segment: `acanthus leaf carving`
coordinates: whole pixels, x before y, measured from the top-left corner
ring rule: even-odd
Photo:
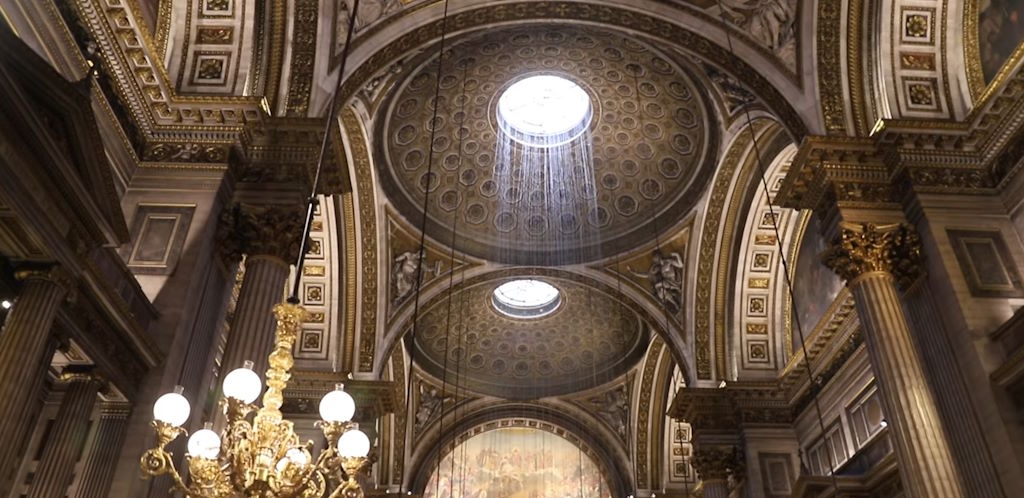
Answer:
[[[832,269],[842,278],[850,281],[868,272],[883,272],[891,274],[902,288],[906,288],[923,273],[920,237],[914,228],[905,224],[896,224],[878,225],[871,223],[857,224],[845,222],[840,225],[840,235],[821,256],[823,263]]]

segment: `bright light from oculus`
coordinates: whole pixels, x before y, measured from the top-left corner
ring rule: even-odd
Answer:
[[[517,279],[505,283],[497,287],[493,292],[493,304],[498,311],[515,318],[538,318],[553,312],[558,306],[560,302],[560,293],[557,288],[543,281],[531,279]]]
[[[525,78],[514,83],[503,92],[498,102],[498,116],[499,126],[506,135],[519,142],[529,146],[548,147],[565,144],[581,135],[589,125],[592,114],[591,100],[586,92],[578,85],[567,79],[552,75],[538,75]]]

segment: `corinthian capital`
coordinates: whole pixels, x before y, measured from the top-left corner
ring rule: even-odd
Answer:
[[[722,447],[714,446],[696,448],[690,463],[697,472],[701,480],[705,481],[726,479],[731,476],[738,479],[744,472],[743,454],[738,447]]]
[[[844,223],[840,225],[840,235],[821,256],[823,262],[845,280],[850,281],[865,273],[874,272],[885,272],[890,274],[896,279],[900,286],[905,288],[915,281],[922,273],[922,259],[920,238],[914,228],[902,223],[885,225]]]
[[[300,238],[304,220],[301,206],[289,205],[280,205],[260,206],[245,204],[236,204],[224,210],[220,218],[217,234],[218,251],[225,261],[234,262],[239,260],[242,254],[253,256],[273,256],[288,262],[297,256]]]

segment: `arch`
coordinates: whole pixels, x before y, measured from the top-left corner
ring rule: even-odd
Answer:
[[[614,455],[606,450],[616,444],[600,432],[592,429],[597,422],[580,413],[574,413],[575,418],[568,415],[565,409],[530,403],[505,403],[481,408],[467,414],[450,429],[441,434],[434,433],[419,445],[419,449],[430,448],[427,452],[418,452],[411,457],[410,464],[412,471],[407,479],[407,490],[420,495],[441,458],[469,436],[482,430],[489,430],[503,427],[501,423],[506,422],[505,427],[517,426],[546,430],[562,437],[576,446],[595,461],[607,477],[614,496],[625,496],[633,483],[623,481],[630,475],[628,463],[623,460],[623,455]]]
[[[682,338],[662,328],[663,320],[651,312],[650,307],[645,305],[645,298],[637,296],[632,290],[625,287],[618,288],[595,275],[581,272],[555,268],[515,267],[495,269],[492,265],[465,270],[464,276],[460,276],[456,285],[460,287],[515,277],[543,277],[563,279],[596,289],[600,292],[618,299],[624,308],[632,310],[649,331],[669,345],[670,354],[677,365],[685,365]],[[413,307],[407,305],[402,313],[393,320],[382,341],[381,358],[390,358],[394,351],[404,350],[403,339],[411,330],[411,324],[413,317]],[[438,285],[426,288],[420,298],[420,313],[444,299],[448,290],[448,285]]]
[[[693,55],[726,68],[737,79],[745,82],[780,120],[794,140],[798,141],[810,131],[819,131],[819,118],[803,90],[782,74],[764,54],[744,43],[740,43],[739,56],[733,56],[726,47],[724,31],[714,19],[704,14],[675,12],[676,16],[667,16],[663,7],[648,5],[649,10],[627,9],[613,3],[582,4],[574,2],[529,2],[511,3],[482,2],[469,5],[458,11],[449,13],[444,25],[449,34],[459,34],[504,25],[533,22],[549,22],[553,18],[562,22],[600,25],[627,33],[648,37],[681,53]],[[438,40],[442,31],[441,9],[440,4],[417,9],[401,16],[402,22],[389,22],[373,28],[364,36],[359,37],[349,59],[353,68],[342,87],[342,101],[347,102],[382,70],[402,62],[407,56]],[[754,65],[767,70],[774,78],[770,81],[754,69]],[[313,108],[323,107],[326,102],[311,102]]]
[[[695,373],[689,378],[699,382],[726,379],[726,315],[730,269],[736,228],[746,210],[743,192],[748,192],[758,167],[750,132],[743,121],[732,132],[733,139],[729,141],[707,198],[698,242],[694,310],[693,344]],[[767,163],[791,141],[776,121],[762,118],[752,120],[761,155]]]

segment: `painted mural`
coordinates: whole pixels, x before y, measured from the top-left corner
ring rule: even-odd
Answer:
[[[1024,38],[1024,0],[977,0],[979,16],[979,47],[983,73],[987,84],[992,81],[1002,66],[1010,57]]]
[[[596,464],[576,446],[561,437],[541,430],[525,428],[502,428],[481,433],[466,440],[445,456],[434,471],[424,491],[423,498],[563,498],[568,496],[584,498],[610,498],[610,491]]]
[[[843,287],[843,282],[838,276],[822,263],[820,255],[827,249],[827,244],[821,233],[821,226],[817,214],[812,214],[805,229],[798,252],[793,286],[794,302],[793,309],[805,336],[808,337],[821,319]],[[796,328],[797,324],[794,320],[792,334],[792,347],[794,351],[801,347],[800,336]]]

